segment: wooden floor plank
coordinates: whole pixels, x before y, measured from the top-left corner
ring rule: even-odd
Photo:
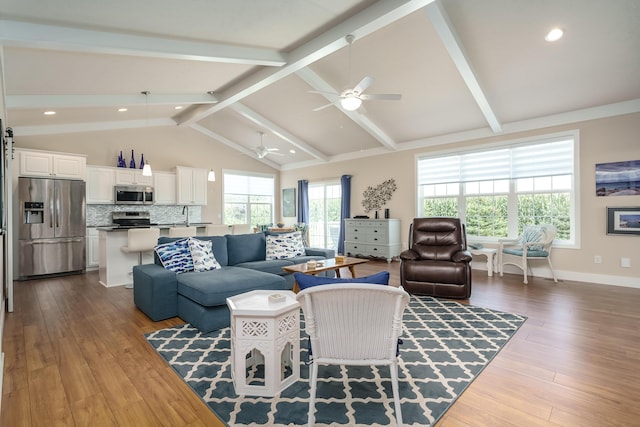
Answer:
[[[108,289],[98,284],[97,272],[80,275],[15,282],[15,312],[6,315],[4,338],[5,366],[0,427],[52,425],[83,426],[91,425],[199,427],[224,425],[166,363],[145,340],[144,334],[183,323],[178,317],[154,323],[134,307],[131,290],[121,287]],[[532,277],[528,285],[523,285],[521,275],[487,276],[483,271],[474,271],[472,297],[466,303],[525,315],[529,318],[512,339],[439,421],[438,426],[597,426],[638,425],[640,390],[640,290],[568,281],[558,282]],[[399,262],[373,261],[356,267],[357,277],[387,270],[391,273],[390,284],[399,285]]]

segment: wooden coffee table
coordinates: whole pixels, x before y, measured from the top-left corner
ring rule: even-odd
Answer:
[[[343,262],[336,262],[335,258],[327,259],[323,260],[323,265],[313,268],[309,267],[307,263],[297,264],[289,266],[283,267],[284,271],[291,273],[299,272],[305,274],[316,275],[319,273],[329,271],[335,271],[338,278],[340,278],[340,268],[348,268],[353,278],[355,278],[355,266],[369,261],[365,259],[349,257],[345,257]],[[298,291],[297,282],[294,287],[294,291]]]

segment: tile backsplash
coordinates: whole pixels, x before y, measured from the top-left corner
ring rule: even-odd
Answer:
[[[151,223],[164,224],[182,223],[186,222],[187,215],[182,213],[184,206],[160,205],[145,206],[125,205],[86,205],[86,227],[103,226],[108,226],[112,224],[111,212],[130,211],[149,211],[151,218]],[[189,206],[189,223],[195,223],[201,222],[201,206]]]

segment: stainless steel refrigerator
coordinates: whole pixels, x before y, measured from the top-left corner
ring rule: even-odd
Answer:
[[[85,243],[86,224],[85,203],[85,181],[73,180],[19,177],[19,234],[18,238],[19,260],[19,278],[23,279],[43,275],[80,272],[84,271],[86,266]]]

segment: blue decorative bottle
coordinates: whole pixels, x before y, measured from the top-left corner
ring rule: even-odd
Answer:
[[[136,166],[134,154],[134,150],[132,148],[131,156],[131,160],[129,166],[130,168],[134,168],[135,170]]]
[[[144,154],[142,152],[141,157],[141,159],[139,167],[141,168],[139,169],[143,169],[145,164],[144,158]]]

